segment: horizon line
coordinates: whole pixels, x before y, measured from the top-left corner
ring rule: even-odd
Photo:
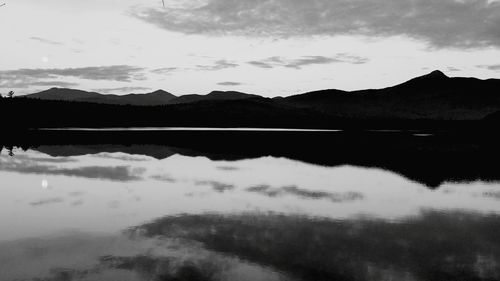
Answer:
[[[389,86],[378,88],[367,88],[355,90],[344,90],[336,88],[326,88],[303,92],[297,93],[292,93],[286,96],[280,95],[281,96],[268,97],[257,94],[250,93],[233,90],[213,90],[205,94],[186,94],[176,95],[162,88],[157,89],[150,92],[136,93],[132,92],[121,94],[112,94],[102,93],[98,91],[92,90],[85,90],[81,88],[56,87],[52,87],[36,92],[25,94],[17,95],[17,97],[29,96],[30,95],[35,94],[53,89],[73,90],[99,94],[105,96],[115,96],[138,95],[145,95],[154,93],[159,91],[163,91],[176,97],[191,96],[205,96],[215,92],[221,92],[225,93],[230,92],[235,92],[249,95],[253,95],[265,98],[281,98],[304,94],[322,91],[335,90],[350,93],[369,90],[377,90],[384,89],[400,85],[418,78],[428,76],[433,74],[438,74],[447,78],[458,78],[475,79],[483,81],[492,80],[496,80],[500,78],[489,78],[483,79],[471,76],[450,76],[446,75],[442,70],[437,69],[422,75],[411,78],[401,83]]]

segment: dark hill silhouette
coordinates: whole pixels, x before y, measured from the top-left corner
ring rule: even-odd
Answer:
[[[240,100],[211,100],[163,106],[140,106],[101,104],[84,102],[74,102],[32,99],[28,98],[5,98],[0,100],[0,112],[7,118],[13,116],[17,117],[4,125],[9,128],[55,128],[74,127],[94,128],[115,127],[251,127],[276,128],[280,127],[289,128],[307,128],[328,126],[328,120],[324,120],[321,115],[309,110],[300,110],[272,102],[272,100],[263,98],[252,98]],[[30,114],[18,114],[21,112],[29,112]]]
[[[500,80],[496,79],[482,80],[474,78],[451,78],[439,71],[434,71],[426,75],[412,79],[404,83],[391,87],[381,89],[347,92],[333,89],[311,92],[281,99],[278,101],[299,107],[313,108],[333,116],[364,119],[381,118],[421,119],[444,120],[478,120],[500,109]]]
[[[481,122],[480,125],[471,123],[483,120],[487,116],[500,111],[500,80],[496,79],[482,80],[474,78],[450,78],[437,70],[428,74],[389,88],[348,92],[339,90],[323,90],[282,98],[268,98],[237,92],[225,92],[217,91],[204,95],[189,95],[177,97],[160,90],[149,94],[117,96],[67,89],[53,88],[40,93],[12,99],[6,98],[0,100],[0,109],[4,116],[16,116],[15,120],[5,123],[7,127],[140,127],[250,127],[273,128],[320,128],[343,129],[425,129],[429,130],[454,129],[475,129],[487,124],[491,130],[491,122]],[[30,112],[35,118],[18,113]]]
[[[190,95],[183,95],[173,100],[168,104],[178,104],[196,102],[202,101],[217,100],[240,100],[259,97],[261,97],[257,95],[253,95],[234,91],[213,91],[206,95],[198,95],[194,94]]]
[[[53,88],[41,92],[23,96],[24,97],[45,100],[51,100],[98,103],[103,104],[128,105],[138,105],[142,106],[157,105],[179,104],[203,101],[220,100],[240,100],[259,97],[258,95],[254,95],[233,91],[213,91],[206,95],[185,95],[178,97],[163,90],[158,90],[152,93],[140,94],[116,95],[109,94],[105,95],[94,92],[88,92],[80,90],[63,88]]]
[[[98,93],[94,92],[89,92],[75,89],[59,88],[55,87],[44,91],[24,96],[24,97],[29,98],[39,99],[46,100],[50,100],[73,101],[82,101],[88,99],[95,99],[101,97],[102,95]]]
[[[126,100],[127,104],[136,105],[162,105],[168,103],[172,100],[178,97],[163,90],[158,90],[153,92],[145,94],[130,94],[122,96],[116,96]]]
[[[316,91],[282,98],[266,99],[269,103],[290,108],[313,110],[331,117],[342,118],[371,119],[420,119],[443,120],[476,120],[483,119],[488,115],[500,110],[500,80],[496,79],[482,80],[474,78],[450,78],[440,71],[434,71],[428,74],[415,78],[401,84],[387,88],[363,90],[349,92],[335,89]],[[146,94],[133,94],[121,96],[115,95],[102,95],[97,93],[70,89],[53,88],[42,92],[29,95],[24,97],[48,100],[58,100],[88,102],[108,104],[153,105],[185,104],[204,101],[243,100],[253,98],[258,98],[261,96],[232,91],[214,91],[206,95],[185,95],[177,97],[162,90]]]
[[[172,100],[176,98],[176,96],[162,90],[158,90],[151,93],[141,94],[115,95],[104,95],[94,92],[88,92],[79,90],[62,88],[51,88],[51,89],[37,93],[24,96],[24,97],[45,100],[73,101],[78,102],[86,102],[106,104],[127,105],[137,105],[141,106],[160,105],[168,104]]]
[[[500,111],[496,111],[498,112],[495,112],[486,116],[484,120],[488,122],[495,123],[495,122],[499,122],[500,120]]]

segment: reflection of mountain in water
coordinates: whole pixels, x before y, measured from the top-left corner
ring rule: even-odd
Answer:
[[[493,164],[500,155],[500,149],[494,145],[495,140],[461,135],[437,135],[425,137],[413,135],[409,133],[365,133],[359,134],[335,132],[220,132],[199,131],[195,132],[183,131],[110,132],[102,131],[97,132],[87,131],[46,131],[44,132],[31,132],[15,136],[3,145],[8,148],[14,145],[34,148],[39,151],[54,156],[69,156],[91,154],[103,152],[120,152],[150,156],[159,159],[163,159],[175,154],[190,156],[204,156],[214,160],[237,160],[267,156],[284,157],[309,163],[327,166],[348,165],[379,168],[395,172],[413,180],[434,188],[446,181],[468,182],[478,180],[492,181],[500,180],[500,174]]]

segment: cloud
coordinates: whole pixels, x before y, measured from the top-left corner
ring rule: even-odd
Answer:
[[[148,87],[120,87],[116,88],[101,88],[91,90],[93,91],[101,93],[124,92],[128,92],[126,93],[141,91],[147,91],[152,89]]]
[[[304,56],[297,59],[288,59],[275,56],[276,57],[271,57],[258,61],[250,61],[247,63],[256,67],[264,68],[269,69],[276,67],[284,67],[289,68],[300,69],[305,66],[338,63],[363,64],[368,62],[368,58],[350,55],[348,54],[342,53],[336,55],[332,57],[318,56]]]
[[[500,64],[494,64],[492,65],[478,65],[477,67],[486,69],[491,70],[495,70],[493,71],[500,70]]]
[[[26,85],[24,84],[34,85],[31,83],[49,83],[46,81],[41,81],[39,80],[64,78],[68,77],[91,80],[103,80],[125,82],[130,82],[133,80],[144,80],[145,78],[143,72],[144,68],[126,65],[113,65],[111,66],[98,66],[92,67],[70,68],[35,69],[26,69],[8,70],[0,71],[0,87],[11,84],[17,84]]]
[[[249,64],[257,67],[270,69],[273,68],[273,65],[267,62],[259,61],[251,61],[247,63]]]
[[[461,71],[461,69],[454,67],[447,67],[447,71],[452,72],[457,72]]]
[[[481,0],[383,0],[312,0],[308,1],[298,0],[255,0],[245,1],[223,0],[185,0],[179,4],[160,9],[135,7],[129,11],[132,16],[166,30],[188,34],[261,36],[286,38],[297,36],[301,37],[315,35],[325,36],[348,35],[359,35],[373,37],[406,36],[425,41],[435,47],[457,47],[462,48],[492,46],[500,46],[500,5],[499,1]]]
[[[133,80],[146,80],[143,72],[144,68],[126,65],[112,65],[110,66],[101,66],[74,68],[31,69],[26,68],[14,70],[6,70],[0,71],[0,88],[26,88],[34,86],[50,86],[73,87],[78,85],[77,83],[62,81],[54,81],[54,79],[63,79],[74,78],[90,80],[102,80],[124,82],[130,82]]]
[[[59,42],[46,39],[39,37],[30,37],[29,39],[37,41],[45,44],[56,45],[63,45],[63,43]]]
[[[165,75],[170,74],[175,71],[179,70],[179,68],[177,67],[166,67],[164,68],[159,68],[151,70],[151,73],[162,75]]]
[[[217,83],[217,85],[224,86],[238,86],[243,84],[239,82],[234,82],[228,81],[226,82],[221,82]]]
[[[201,64],[189,67],[184,68],[176,67],[172,67],[158,68],[150,70],[151,73],[161,75],[169,75],[176,71],[183,70],[188,71],[186,70],[197,71],[214,71],[226,69],[230,68],[234,68],[240,66],[237,63],[225,60],[226,59],[222,59],[214,61],[210,64],[201,65]]]
[[[28,78],[17,78],[13,80],[0,80],[0,88],[26,88],[35,86],[52,87],[60,87],[67,88],[76,87],[80,84],[78,83],[69,82],[61,81],[38,81]],[[1,75],[0,78],[2,78]]]
[[[57,87],[74,87],[80,85],[77,83],[68,82],[60,81],[40,81],[36,82],[30,84],[33,86],[40,86]]]
[[[196,68],[198,70],[211,71],[215,71],[225,69],[238,67],[239,65],[233,62],[230,62],[226,60],[222,59],[223,60],[219,60],[215,61],[212,65],[197,65]]]

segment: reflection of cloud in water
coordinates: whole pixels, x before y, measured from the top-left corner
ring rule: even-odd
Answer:
[[[103,257],[101,259],[102,266],[109,268],[126,270],[138,273],[142,280],[198,280],[202,281],[207,280],[218,280],[217,276],[222,270],[220,265],[209,260],[193,261],[188,261],[180,262],[178,258],[170,257],[158,257],[143,255],[130,257],[115,257],[111,256]]]
[[[231,280],[248,281],[261,280],[268,281],[289,280],[284,276],[267,268],[244,262],[236,258],[204,249],[200,243],[179,239],[146,239],[135,232],[130,239],[124,236],[94,236],[75,233],[59,237],[23,240],[0,244],[0,261],[6,261],[0,264],[0,276],[9,280],[41,280],[45,281],[92,280],[181,280],[185,281],[220,280]]]
[[[141,157],[130,155],[119,153],[106,153],[102,152],[104,153],[92,154],[92,157],[96,158],[111,159],[124,161],[141,162],[147,161],[151,160],[145,157]]]
[[[141,179],[140,175],[146,171],[142,168],[137,168],[131,169],[130,166],[113,166],[109,167],[103,166],[88,166],[72,168],[60,168],[56,166],[48,165],[40,165],[35,162],[26,160],[6,161],[0,160],[0,170],[29,174],[57,175],[72,176],[96,179],[102,179],[116,181],[132,181]]]
[[[72,191],[74,192],[69,192],[68,195],[72,197],[77,197],[82,196],[86,193],[82,191]]]
[[[218,170],[227,171],[234,171],[239,170],[239,168],[234,166],[218,166],[217,168]]]
[[[73,163],[78,162],[78,160],[72,157],[53,157],[33,156],[20,153],[16,153],[14,159],[15,159],[19,161],[31,161],[35,162],[56,163]],[[6,159],[6,155],[1,155],[0,153],[0,159],[5,160],[7,160],[11,157],[7,158]]]
[[[56,163],[72,163],[77,162],[77,160],[72,158],[67,157],[57,158],[50,158],[36,157],[32,157],[34,158],[30,158],[29,160],[37,162]],[[19,158],[17,155],[16,158]]]
[[[116,209],[120,207],[121,206],[121,202],[116,200],[110,202],[109,203],[108,201],[107,206],[112,209]]]
[[[305,189],[298,188],[297,186],[287,186],[278,188],[274,188],[268,185],[259,185],[257,186],[253,186],[246,189],[247,191],[264,195],[270,197],[274,197],[284,195],[291,195],[307,199],[327,199],[335,203],[355,201],[364,199],[364,195],[358,192],[337,192],[313,191]]]
[[[147,237],[174,238],[201,243],[208,249],[255,263],[303,280],[424,280],[432,281],[455,280],[500,280],[500,219],[497,215],[482,216],[478,214],[459,212],[446,213],[431,211],[425,211],[419,216],[407,221],[395,222],[365,218],[345,221],[339,221],[301,216],[290,216],[272,213],[264,214],[220,215],[215,214],[189,215],[166,217],[139,227],[134,231]]]
[[[489,198],[496,199],[500,200],[500,191],[487,191],[489,192],[484,192],[482,195],[485,197]]]
[[[235,186],[231,184],[228,184],[215,181],[198,181],[197,180],[196,185],[206,185],[211,186],[214,191],[221,193],[232,190],[236,187]]]
[[[36,207],[53,204],[57,203],[61,203],[65,201],[61,198],[55,197],[57,198],[50,198],[44,199],[37,201],[31,202],[30,205]]]
[[[110,254],[123,255],[136,255],[142,253],[145,247],[151,247],[151,243],[147,241],[132,241],[126,237],[100,236],[78,233],[69,233],[52,237],[19,240],[10,242],[0,242],[0,280],[34,280],[53,281],[82,280],[78,278],[88,277],[92,280],[134,280],[132,279],[119,279],[120,275],[108,279],[100,278],[106,276],[100,273],[100,269],[95,266],[98,262],[97,257]]]
[[[77,200],[73,202],[70,204],[73,206],[79,206],[84,204],[84,200]]]
[[[262,194],[270,197],[274,197],[278,195],[279,190],[277,189],[273,189],[271,186],[267,185],[256,185],[258,186],[253,186],[246,189],[248,192],[252,192]]]
[[[150,177],[150,178],[160,181],[166,182],[173,183],[177,182],[177,180],[167,175],[153,175],[151,176]]]

